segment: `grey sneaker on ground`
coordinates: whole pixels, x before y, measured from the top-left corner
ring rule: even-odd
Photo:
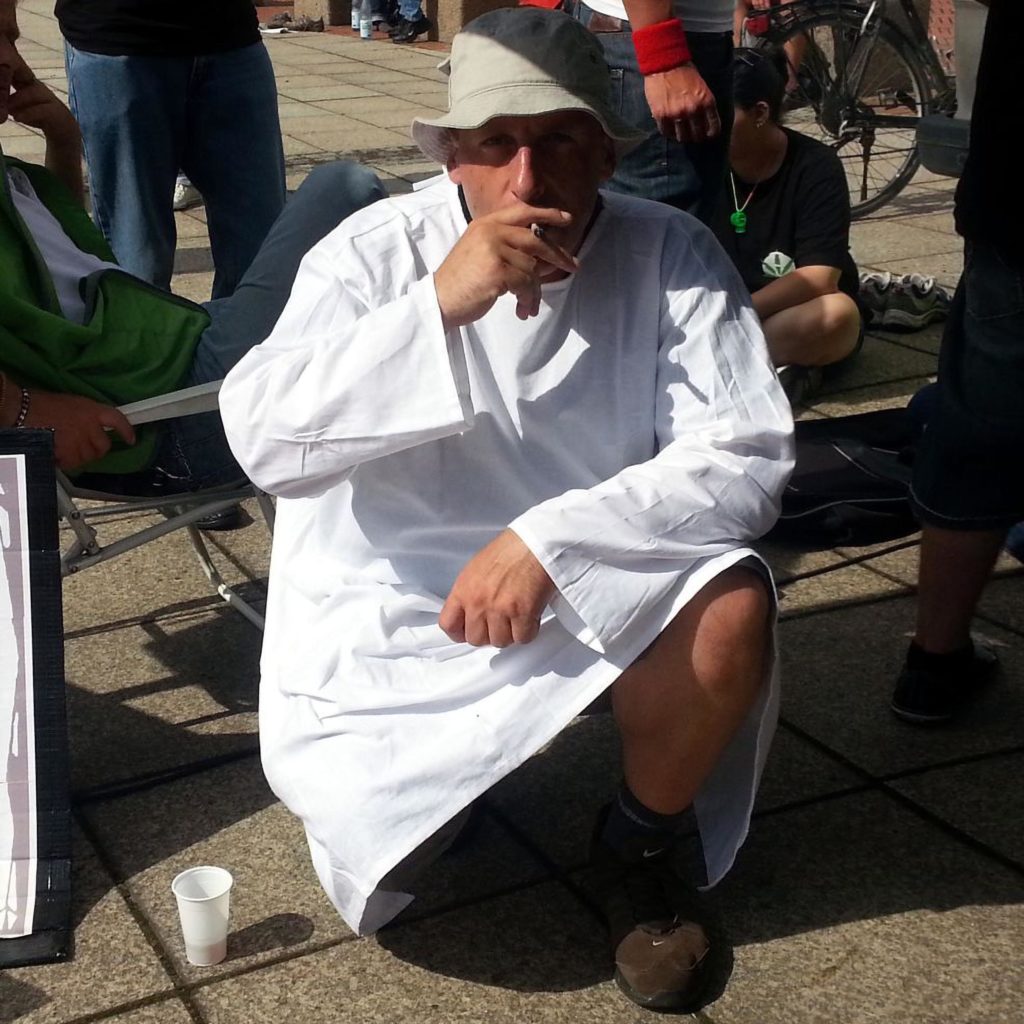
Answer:
[[[703,913],[695,889],[686,883],[676,871],[671,845],[650,849],[642,842],[621,857],[600,839],[605,814],[600,816],[591,845],[590,877],[608,924],[617,985],[630,1000],[647,1009],[672,1012],[691,1012],[699,1007],[709,979],[710,940],[701,919]]]
[[[948,290],[937,284],[934,279],[920,274],[894,275],[888,272],[860,274],[859,295],[862,303],[870,313],[872,326],[895,327],[911,330],[918,330],[935,321],[943,320],[948,316],[951,300]]]
[[[204,201],[202,195],[186,177],[180,175],[176,182],[173,197],[173,210],[181,211],[202,205]]]

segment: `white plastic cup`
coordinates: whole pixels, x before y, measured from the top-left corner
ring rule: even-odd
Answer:
[[[171,887],[176,898],[187,958],[190,963],[200,966],[209,966],[217,964],[226,959],[230,893],[234,878],[226,869],[213,866],[200,866],[185,870],[174,878]]]

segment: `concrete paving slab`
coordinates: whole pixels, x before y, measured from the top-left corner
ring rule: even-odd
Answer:
[[[194,1024],[193,1018],[180,998],[172,997],[161,1001],[126,1013],[103,1018],[111,1024]]]
[[[349,158],[358,158],[357,151],[385,151],[410,145],[408,137],[392,130],[368,124],[360,124],[353,121],[353,127],[320,131],[300,131],[288,136],[289,139],[297,140],[303,145]]]
[[[901,667],[914,622],[914,602],[908,597],[896,596],[887,600],[783,620],[780,626],[780,649],[785,681],[781,712],[786,721],[875,777],[943,764],[955,760],[1024,745],[1024,648],[1018,636],[988,625],[976,632],[996,646],[1005,665],[999,677],[961,722],[939,730],[918,729],[895,718],[889,708],[893,684]]]
[[[833,417],[906,405],[910,398],[922,387],[933,380],[934,376],[920,376],[854,389],[852,388],[834,396],[824,396],[814,401],[810,407],[814,411],[822,415]]]
[[[78,790],[123,783],[141,776],[173,772],[182,765],[231,756],[255,749],[260,634],[235,612],[225,609],[193,611],[66,641],[66,676],[73,786]]]
[[[843,559],[835,552],[827,550],[811,551],[801,550],[794,546],[762,539],[752,545],[770,566],[777,585],[785,584],[789,580],[796,576],[830,567],[837,567],[842,564]]]
[[[779,587],[779,604],[780,616],[784,621],[787,617],[859,604],[905,591],[909,588],[859,565],[844,566],[840,563],[836,568],[817,576],[784,582]]]
[[[898,251],[903,258],[921,258],[939,253],[962,252],[962,241],[957,236],[919,229],[915,219],[901,219],[888,221],[854,222],[851,229],[851,251],[857,263],[874,265],[891,259],[893,252]]]
[[[427,921],[386,930],[375,939],[354,941],[196,991],[194,997],[209,1024],[277,1024],[287,1017],[308,1024],[363,1024],[367,1021],[416,1021],[428,1024],[452,1021],[487,1021],[491,1024],[566,1024],[583,1021],[599,1024],[633,1024],[647,1015],[625,1000],[610,982],[610,960],[601,929],[588,911],[557,885],[548,884],[487,901]]]
[[[65,629],[67,635],[72,636],[101,624],[127,619],[138,620],[205,603],[213,594],[184,531],[178,530],[102,563],[88,568],[64,581]],[[231,585],[258,581],[265,577],[270,539],[266,526],[260,520],[243,529],[217,535],[204,534],[225,579]],[[143,513],[129,513],[100,524],[98,535],[102,544],[107,545],[163,520],[156,516]],[[62,534],[61,545],[69,544],[70,536],[66,529]],[[254,505],[246,505],[247,511],[256,516]]]
[[[328,900],[315,876],[301,823],[273,798],[257,759],[251,758],[124,798],[91,804],[84,809],[96,838],[182,977],[192,981],[205,980],[349,937],[350,933]],[[437,914],[443,909],[544,880],[549,871],[495,821],[484,815],[471,841],[427,867],[413,887],[416,900],[401,918],[406,921]],[[228,960],[212,968],[197,968],[186,962],[169,881],[188,865],[207,863],[224,866],[235,876]],[[125,820],[138,823],[132,830],[123,828]]]
[[[362,122],[384,126],[399,125],[408,130],[413,118],[422,112],[422,104],[413,103],[402,97],[387,95],[381,95],[354,99],[322,100],[318,106],[344,116],[343,120],[354,119]],[[403,141],[409,143],[407,134]]]
[[[734,872],[715,893],[726,931],[735,944],[735,964],[724,995],[705,1011],[714,1024],[834,1024],[875,1024],[882,1022],[1008,1024],[1024,1014],[1024,963],[1018,954],[1024,935],[1021,878],[878,794],[863,794],[760,820]]]
[[[874,550],[884,552],[864,563],[874,571],[881,572],[910,586],[916,586],[919,551],[917,543],[908,548],[889,553],[884,550],[892,545],[891,544],[870,545],[860,548],[846,548],[838,549],[843,556],[869,554]],[[1021,563],[1005,552],[1000,555],[995,568],[995,575],[1021,574]],[[987,594],[994,600],[989,607],[993,609],[997,607],[1012,613],[1010,617],[1001,623],[1010,626],[1024,625],[1020,620],[1014,621],[1012,611],[1016,609],[1018,602],[998,602],[996,596],[1000,589],[996,584]]]
[[[876,337],[866,336],[861,350],[851,364],[826,375],[820,394],[824,396],[841,394],[855,388],[860,388],[901,378],[928,376],[936,372],[936,357],[911,348],[892,344]],[[820,398],[813,405],[818,406]]]
[[[79,830],[75,829],[72,856],[73,916],[75,939],[73,960],[60,964],[12,969],[0,972],[0,1021],[22,1024],[56,1024],[114,1010],[127,1003],[160,993],[170,994],[172,981],[89,842]],[[160,1019],[177,1024],[176,1018],[169,1016]]]
[[[1024,766],[1024,752],[997,756],[975,763],[927,772],[893,782],[893,788],[951,825],[1013,861],[1024,871],[1024,790],[1020,783]]]
[[[980,610],[989,619],[1013,629],[1019,634],[1024,635],[1024,604],[1021,600],[1022,581],[1021,574],[1021,563],[1014,557],[1004,553],[997,567],[1013,574],[1012,578],[998,581],[987,588],[980,604]]]
[[[891,344],[917,351],[925,352],[937,357],[946,321],[936,321],[919,330],[911,332],[887,330],[881,327],[869,326],[867,330],[867,336],[881,339]]]

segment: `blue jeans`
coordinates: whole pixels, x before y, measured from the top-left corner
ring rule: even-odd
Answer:
[[[1008,528],[1024,519],[1024,265],[1017,254],[1004,254],[991,245],[978,242],[966,244],[964,269],[946,324],[939,358],[938,377],[920,451],[915,461],[912,494],[919,517],[929,525],[945,529],[984,530]]]
[[[597,33],[611,74],[611,106],[628,124],[645,132],[647,137],[640,145],[620,159],[613,178],[607,187],[621,193],[657,200],[694,214],[707,223],[714,210],[724,180],[733,112],[732,89],[732,38],[730,33],[686,33],[694,64],[715,97],[722,129],[715,139],[702,143],[681,143],[667,138],[658,131],[646,100],[643,77],[639,72],[631,31]],[[595,13],[579,0],[566,4],[566,10],[586,27]]]
[[[288,299],[302,257],[351,213],[387,195],[375,174],[355,164],[341,162],[316,167],[290,199],[234,293],[229,298],[213,300],[205,305],[212,319],[199,341],[185,387],[221,379],[246,353],[270,334]],[[244,476],[230,452],[218,412],[171,420],[161,442],[154,467],[171,482],[171,490],[194,490],[238,480]]]
[[[401,17],[410,22],[416,22],[424,17],[421,5],[421,0],[399,0],[399,12]]]
[[[231,295],[285,204],[285,172],[273,68],[263,43],[258,43],[231,51],[195,57],[108,56],[65,48],[70,107],[81,127],[94,216],[123,268],[158,287],[169,287],[177,239],[172,202],[177,172],[183,171],[204,197],[215,273],[213,297]]]

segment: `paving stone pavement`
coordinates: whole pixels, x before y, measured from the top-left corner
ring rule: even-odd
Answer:
[[[315,882],[300,828],[267,790],[255,751],[258,634],[208,592],[182,537],[174,535],[65,583],[66,657],[75,804],[75,957],[68,963],[0,974],[0,1021],[126,1024],[416,1022],[635,1022],[651,1018],[622,999],[612,983],[600,927],[580,882],[588,822],[617,779],[615,736],[606,718],[581,719],[483,800],[483,827],[468,848],[444,858],[426,875],[412,910],[375,939],[356,940],[342,925]],[[732,874],[711,896],[730,946],[712,1000],[696,1017],[708,1024],[893,1024],[1013,1024],[1024,1019],[1024,789],[1024,609],[1020,569],[1007,558],[981,604],[978,629],[999,647],[1006,667],[988,699],[960,726],[936,733],[913,730],[890,718],[886,702],[912,620],[916,538],[905,543],[810,553],[764,544],[780,583],[784,689],[782,723],[760,795],[751,836]],[[291,187],[317,163],[343,156],[369,163],[396,192],[432,172],[404,131],[412,112],[446,104],[436,49],[357,41],[345,32],[267,38],[277,73]],[[853,228],[853,252],[864,268],[924,272],[952,286],[961,270],[960,244],[952,230],[952,183],[921,174],[896,202]],[[831,383],[806,415],[830,415],[900,404],[934,374],[939,328],[913,334],[870,333],[861,363]],[[221,863],[236,874],[229,959],[214,968],[192,968],[184,959],[168,882],[180,867]],[[49,0],[24,0],[19,9],[23,51],[42,78],[66,94],[61,47]],[[231,579],[258,600],[266,583],[269,543],[261,525],[213,538]],[[205,299],[212,277],[203,211],[180,213],[178,292]],[[0,128],[4,150],[31,159],[43,153],[38,137],[9,124]]]

